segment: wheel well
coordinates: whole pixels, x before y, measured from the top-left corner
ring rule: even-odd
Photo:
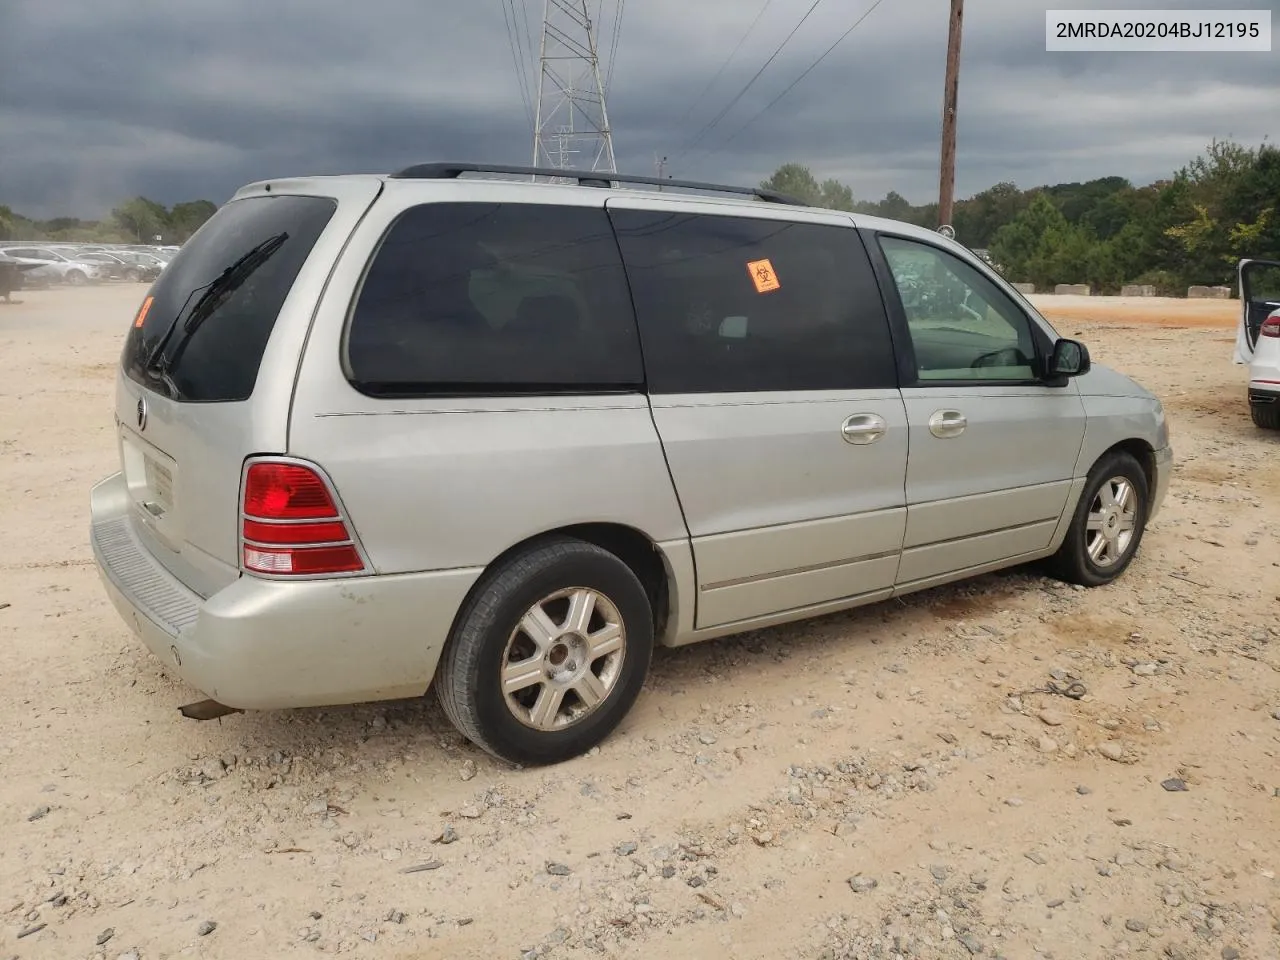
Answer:
[[[616,523],[585,523],[549,530],[514,545],[495,559],[493,564],[549,537],[568,536],[593,544],[615,555],[634,572],[646,591],[654,617],[654,636],[662,637],[670,613],[669,572],[656,545],[647,535],[634,528]]]
[[[1114,445],[1105,452],[1109,453],[1119,451],[1127,453],[1134,457],[1141,467],[1147,482],[1149,492],[1154,490],[1157,482],[1155,457],[1153,448],[1146,441],[1136,438],[1129,438]]]

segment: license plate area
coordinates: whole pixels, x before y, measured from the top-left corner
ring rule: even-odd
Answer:
[[[178,468],[176,461],[123,426],[120,435],[121,463],[128,488],[139,518],[173,549],[177,549],[181,539],[178,524],[177,484]]]

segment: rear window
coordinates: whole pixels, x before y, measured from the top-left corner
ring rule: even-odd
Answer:
[[[183,246],[154,284],[126,340],[122,362],[129,377],[177,400],[196,402],[239,401],[251,396],[266,346],[280,310],[301,267],[336,209],[336,202],[325,197],[287,196],[245,198],[227,203]]]
[[[357,389],[374,396],[416,396],[486,393],[578,393],[637,389],[644,382],[639,343],[620,255],[607,217],[602,209],[532,204],[476,203],[433,203],[407,209],[390,228],[369,266],[350,319],[346,348],[346,374]]]

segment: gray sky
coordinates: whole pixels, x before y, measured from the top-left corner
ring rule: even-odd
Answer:
[[[167,204],[201,197],[221,202],[242,182],[287,175],[390,170],[413,162],[451,159],[528,163],[531,137],[499,0],[0,0],[0,202],[32,216],[97,215],[138,192]],[[877,199],[894,189],[916,203],[935,199],[948,0],[886,0],[817,69],[761,118],[725,143],[867,9],[872,0],[825,0],[750,90],[694,151],[686,149],[701,127],[730,101],[810,6],[811,0],[775,0],[709,94],[697,99],[763,5],[763,0],[633,0],[625,5],[609,105],[620,170],[652,174],[655,151],[671,157],[674,176],[752,184],[789,159],[850,184],[859,199]],[[1026,186],[1118,174],[1142,183],[1168,175],[1217,137],[1255,144],[1275,133],[1280,114],[1280,54],[1063,54],[1044,51],[1044,7],[1027,0],[969,0],[966,11],[958,144],[958,195],[964,197],[1004,179]],[[1162,7],[1269,9],[1280,30],[1280,0],[1163,0]],[[513,0],[515,7],[537,34],[542,0]],[[601,49],[607,55],[616,0],[604,0]],[[1099,10],[1143,5],[1093,0]]]

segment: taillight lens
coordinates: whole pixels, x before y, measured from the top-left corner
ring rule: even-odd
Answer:
[[[1260,333],[1261,337],[1280,338],[1280,316],[1271,316],[1261,325]]]
[[[366,569],[348,522],[342,515],[328,485],[315,468],[293,462],[258,461],[251,464],[246,472],[241,523],[242,563],[246,571],[281,576],[308,576],[361,572]]]

